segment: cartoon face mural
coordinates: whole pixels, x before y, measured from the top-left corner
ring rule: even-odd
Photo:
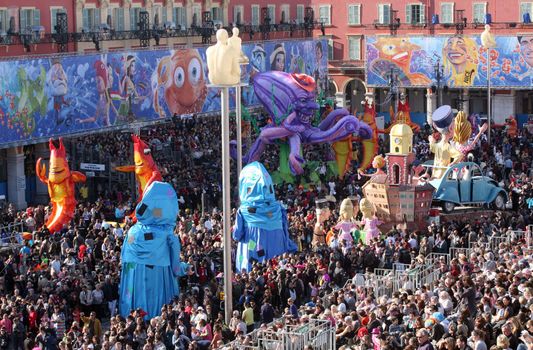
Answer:
[[[47,75],[47,82],[50,93],[53,97],[63,96],[67,94],[68,87],[68,82],[67,77],[63,68],[60,62],[55,61],[49,71]]]
[[[277,44],[275,47],[274,51],[271,53],[270,58],[270,62],[271,70],[276,71],[284,71],[286,56],[285,48],[284,48],[283,44]]]
[[[443,61],[447,74],[450,75],[454,86],[471,86],[477,74],[477,61],[478,57],[477,53],[476,44],[473,40],[467,37],[459,36],[453,36],[448,39],[443,49]]]
[[[252,53],[252,58],[251,63],[254,69],[258,71],[265,71],[266,67],[266,53],[263,47],[263,45],[259,44],[258,44],[253,48]]]
[[[171,114],[186,114],[193,113],[201,109],[207,94],[207,90],[203,64],[201,57],[195,49],[177,50],[170,56],[163,57],[158,65],[156,81],[157,79],[154,95],[154,108],[162,118],[165,114],[159,105],[159,89],[163,86],[164,94],[164,99]]]
[[[527,64],[530,68],[533,68],[533,35],[525,35],[523,36],[519,36],[518,39],[520,46],[521,54]]]
[[[414,52],[420,50],[421,47],[410,42],[409,38],[401,38],[379,37],[373,45],[378,51],[379,57],[382,61],[390,62],[397,66],[401,71],[402,76],[413,85],[426,85],[430,83],[430,80],[425,76],[421,74],[411,72],[411,60]]]

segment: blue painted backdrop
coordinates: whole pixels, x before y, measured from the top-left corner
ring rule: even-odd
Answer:
[[[31,142],[35,139],[53,137],[81,131],[100,131],[107,127],[125,125],[139,121],[149,121],[177,115],[205,112],[216,112],[220,110],[219,90],[207,88],[207,68],[204,48],[190,49],[138,51],[65,57],[54,57],[0,62],[0,145],[13,142]],[[243,81],[248,81],[257,72],[275,69],[312,75],[317,79],[319,92],[327,88],[327,42],[310,40],[243,44],[243,50],[252,63],[243,70]],[[258,104],[251,87],[243,88],[243,104],[250,106]]]
[[[391,68],[396,72],[402,86],[430,86],[436,82],[434,66],[438,59],[444,67],[444,82],[450,87],[479,87],[483,88],[487,86],[487,50],[481,46],[480,36],[448,36],[426,37],[419,36],[397,37],[370,37],[366,38],[366,59],[367,83],[371,86],[388,86],[388,78]],[[507,87],[528,88],[533,87],[533,49],[527,43],[533,39],[533,33],[522,37],[522,46],[517,37],[496,37],[497,48],[490,50],[491,60],[491,84],[496,87]]]

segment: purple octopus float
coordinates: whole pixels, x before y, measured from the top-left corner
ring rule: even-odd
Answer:
[[[372,136],[372,129],[352,115],[345,109],[337,109],[328,114],[326,118],[317,127],[311,126],[311,120],[319,106],[315,99],[316,84],[313,78],[304,74],[293,74],[277,71],[271,71],[257,74],[253,79],[253,85],[255,93],[262,104],[274,121],[262,129],[260,134],[243,160],[244,164],[258,161],[266,145],[274,143],[277,139],[287,139],[290,147],[289,164],[292,173],[297,175],[303,173],[303,166],[304,160],[300,155],[301,144],[332,143],[344,139],[351,134],[369,140]],[[275,121],[278,116],[286,116],[277,126]]]

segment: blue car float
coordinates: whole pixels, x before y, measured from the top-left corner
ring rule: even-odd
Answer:
[[[448,167],[442,178],[430,180],[429,182],[435,189],[433,196],[433,202],[441,205],[444,212],[449,213],[453,211],[456,206],[482,206],[489,207],[496,210],[504,210],[508,197],[507,192],[493,179],[484,175],[478,164],[471,162],[462,162]],[[427,162],[425,166],[431,167]]]

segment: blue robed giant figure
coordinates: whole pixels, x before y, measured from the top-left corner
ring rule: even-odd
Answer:
[[[263,262],[286,252],[294,252],[298,249],[289,237],[286,211],[276,199],[272,180],[270,175],[260,162],[252,162],[243,168],[239,177],[239,194],[241,203],[237,213],[233,234],[233,239],[238,241],[236,257],[236,268],[237,272],[250,271],[253,261]]]
[[[138,221],[129,231],[124,241],[121,256],[122,264],[119,311],[122,316],[126,317],[132,309],[141,308],[148,313],[145,317],[152,318],[160,314],[161,306],[169,302],[180,293],[177,278],[187,273],[188,265],[180,261],[181,246],[178,237],[173,234],[179,209],[176,192],[168,183],[154,182],[145,190],[142,200],[136,207],[135,213]]]

